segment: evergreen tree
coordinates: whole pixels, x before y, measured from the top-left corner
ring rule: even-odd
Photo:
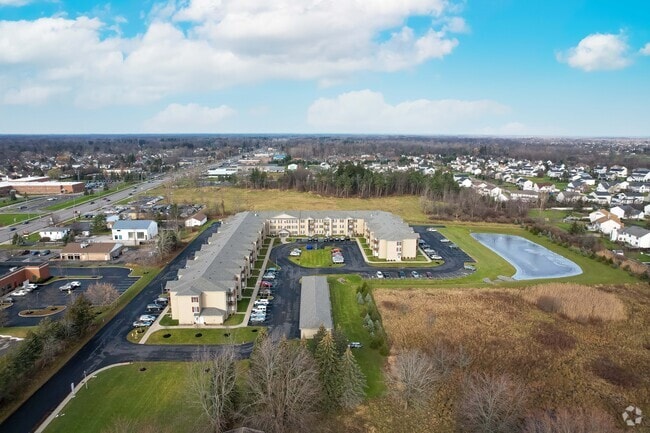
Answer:
[[[341,358],[340,367],[340,381],[341,385],[340,402],[341,406],[348,408],[352,408],[360,404],[363,400],[365,396],[364,388],[366,387],[366,379],[359,366],[356,359],[348,347]]]
[[[67,323],[70,329],[71,335],[76,338],[80,338],[87,332],[91,325],[94,317],[92,309],[92,305],[82,293],[74,301],[67,311],[65,317]]]
[[[313,337],[308,347],[313,354],[316,350],[320,342],[323,338],[328,332],[325,328],[323,324],[321,324],[317,332]]]
[[[332,331],[332,335],[334,342],[335,347],[337,354],[340,358],[345,352],[348,347],[349,341],[347,337],[339,325]]]
[[[327,332],[325,336],[320,341],[317,346],[315,354],[315,358],[319,368],[319,374],[324,393],[324,405],[327,410],[333,410],[340,406],[340,402],[341,384],[339,370],[339,356],[337,356],[334,340],[331,333]]]

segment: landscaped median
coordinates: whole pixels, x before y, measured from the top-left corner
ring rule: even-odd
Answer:
[[[316,249],[308,250],[303,248],[300,256],[296,257],[289,257],[290,261],[300,266],[307,268],[316,268],[339,267],[344,266],[341,264],[334,264],[332,261],[332,246],[328,246],[321,249]]]
[[[263,327],[220,328],[219,328],[186,328],[164,329],[157,331],[150,335],[145,344],[198,345],[239,344],[253,342],[256,338],[259,332]]]

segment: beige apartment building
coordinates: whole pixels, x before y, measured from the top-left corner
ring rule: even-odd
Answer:
[[[289,213],[269,212],[241,212],[225,220],[219,229],[195,255],[194,260],[188,260],[186,268],[178,270],[178,280],[168,281],[166,287],[169,291],[172,318],[178,320],[180,324],[195,324],[222,325],[228,317],[237,312],[237,303],[246,284],[266,236],[364,236],[369,245],[374,257],[392,261],[399,261],[416,257],[418,236],[402,219],[387,212],[371,211],[298,211]]]

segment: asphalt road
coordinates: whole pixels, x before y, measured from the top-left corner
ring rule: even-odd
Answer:
[[[422,275],[426,272],[430,272],[434,279],[459,277],[471,273],[463,268],[466,262],[473,262],[472,258],[458,248],[451,248],[448,243],[441,242],[443,236],[437,232],[427,232],[425,226],[417,226],[413,229],[435,250],[442,256],[445,262],[437,267],[427,266],[383,267],[371,266],[366,263],[356,241],[318,243],[318,247],[333,246],[341,249],[346,262],[342,267],[322,268],[306,268],[295,264],[289,260],[289,254],[292,249],[307,245],[303,243],[292,243],[274,246],[269,260],[279,266],[281,270],[276,277],[276,284],[273,290],[273,299],[268,309],[267,320],[264,324],[272,328],[274,332],[281,332],[289,338],[299,338],[300,280],[303,276],[341,274],[349,273],[362,275],[367,278],[373,278],[378,270],[387,275],[397,277],[398,271],[404,271],[408,277],[412,271],[416,271]]]
[[[110,203],[102,198],[95,199],[93,205],[88,202],[70,208],[43,214],[37,219],[31,220],[26,224],[21,223],[6,227],[0,228],[0,244],[11,241],[15,233],[21,233],[25,231],[32,233],[50,226],[49,221],[51,214],[59,221],[65,221],[75,217],[75,210],[80,215],[95,212],[105,206],[129,197],[129,193],[134,193],[133,188],[137,186],[137,193],[141,193],[159,186],[169,179],[170,176],[138,184],[134,186],[125,188],[103,197],[110,198]],[[13,210],[18,213],[25,213],[30,209],[24,210],[19,209],[20,206],[33,206],[23,202],[15,205]],[[60,200],[55,201],[46,202],[47,206],[55,204]],[[39,198],[37,203],[42,203],[43,198]],[[11,227],[15,228],[15,232],[11,230]]]
[[[79,382],[83,377],[85,371],[89,374],[98,369],[115,363],[134,361],[179,361],[190,360],[196,350],[196,346],[148,345],[137,345],[128,342],[125,337],[132,328],[132,323],[145,309],[146,305],[160,294],[165,281],[176,278],[176,272],[185,265],[187,258],[192,256],[217,228],[217,223],[200,235],[176,258],[144,289],[91,339],[71,360],[33,395],[0,426],[2,433],[24,433],[34,431],[40,424],[70,392],[70,384]],[[252,349],[252,344],[236,346],[237,354],[243,358],[249,356]]]

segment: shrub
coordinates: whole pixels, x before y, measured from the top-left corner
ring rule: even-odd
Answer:
[[[579,408],[573,408],[569,409],[563,408],[552,412],[546,411],[540,414],[529,417],[526,421],[523,433],[612,433],[621,431],[615,427],[612,417],[598,409],[592,408],[585,409]]]
[[[592,362],[591,367],[592,371],[599,377],[614,385],[624,387],[633,387],[640,381],[634,370],[626,369],[613,361],[606,356],[602,356]]]
[[[543,323],[533,336],[537,342],[549,348],[561,350],[570,350],[574,348],[576,344],[576,339],[572,336],[551,324]]]
[[[570,319],[585,322],[592,320],[599,320],[610,321],[623,320],[627,317],[625,307],[615,294],[605,292],[592,287],[573,284],[566,284],[552,283],[525,289],[522,293],[522,297],[527,301],[536,305],[541,309],[548,312],[560,314]]]

